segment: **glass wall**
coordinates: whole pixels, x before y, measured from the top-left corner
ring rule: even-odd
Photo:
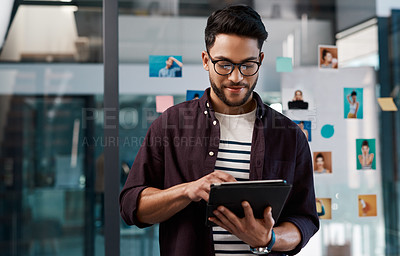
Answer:
[[[64,1],[59,2],[31,1],[27,5],[22,1],[15,1],[12,18],[6,39],[1,49],[0,62],[0,196],[0,254],[5,256],[28,255],[104,255],[102,200],[104,189],[101,173],[101,146],[95,147],[87,142],[87,138],[102,137],[102,128],[94,119],[87,116],[91,109],[101,106],[103,92],[102,37],[101,8],[70,5]],[[86,8],[92,9],[91,14],[87,15]]]

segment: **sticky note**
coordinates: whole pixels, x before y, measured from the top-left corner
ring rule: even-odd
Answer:
[[[321,132],[322,137],[327,138],[329,138],[333,136],[334,132],[334,126],[329,124],[327,124],[322,127]]]
[[[174,104],[173,101],[173,96],[156,96],[156,112],[161,113],[163,112]]]
[[[292,72],[292,58],[286,57],[277,57],[276,60],[276,72]]]
[[[397,111],[398,109],[394,102],[392,97],[382,97],[377,99],[380,106],[383,112],[384,111]]]

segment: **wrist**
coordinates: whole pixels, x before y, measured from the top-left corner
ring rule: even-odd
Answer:
[[[275,233],[273,229],[271,231],[271,237],[269,241],[265,247],[254,247],[256,248],[250,247],[250,251],[254,254],[258,255],[262,255],[270,253],[272,250],[273,245],[274,247],[275,241]]]

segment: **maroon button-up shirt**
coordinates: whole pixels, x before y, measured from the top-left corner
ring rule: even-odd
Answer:
[[[128,225],[135,225],[141,228],[149,225],[138,221],[136,216],[139,194],[147,187],[166,189],[179,184],[194,181],[214,171],[219,146],[220,130],[218,121],[214,115],[209,94],[211,89],[207,89],[202,98],[181,103],[168,109],[156,120],[152,124],[136,157],[124,187],[120,195],[120,211],[122,217]],[[306,137],[297,125],[281,114],[275,111],[264,104],[258,94],[254,92],[253,97],[257,102],[256,118],[252,141],[250,165],[250,180],[273,179],[283,179],[294,186],[276,224],[284,222],[291,222],[299,228],[302,237],[301,242],[294,250],[286,253],[294,254],[300,251],[319,227],[319,222],[316,211],[312,163],[311,155]],[[179,255],[188,256],[214,256],[214,248],[211,229],[205,225],[206,204],[203,200],[199,202],[193,202],[184,209],[166,221],[160,223],[159,237],[161,256],[175,256]]]

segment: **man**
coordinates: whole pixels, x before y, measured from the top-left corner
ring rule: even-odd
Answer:
[[[177,73],[180,72],[181,72],[183,64],[182,62],[181,62],[172,56],[168,58],[166,62],[166,66],[163,68],[159,70],[159,77],[177,77]],[[173,67],[173,63],[175,62],[178,66],[179,67]]]
[[[126,183],[120,195],[121,215],[127,224],[143,227],[160,222],[160,247],[161,255],[252,255],[251,249],[266,253],[272,249],[271,255],[282,255],[282,252],[293,254],[298,253],[320,226],[316,211],[311,157],[307,141],[301,130],[290,120],[265,105],[254,91],[258,77],[258,71],[264,57],[261,47],[268,35],[259,15],[248,6],[231,6],[215,12],[209,17],[205,31],[206,50],[202,54],[204,69],[208,71],[211,86],[200,99],[185,102],[170,108],[154,121],[149,130],[135,160]],[[271,207],[265,209],[263,219],[255,219],[250,206],[247,202],[243,202],[245,217],[240,219],[222,205],[214,212],[217,217],[209,219],[220,227],[209,228],[205,224],[206,205],[211,183],[230,182],[248,180],[284,179],[294,186],[278,221],[272,218]]]

